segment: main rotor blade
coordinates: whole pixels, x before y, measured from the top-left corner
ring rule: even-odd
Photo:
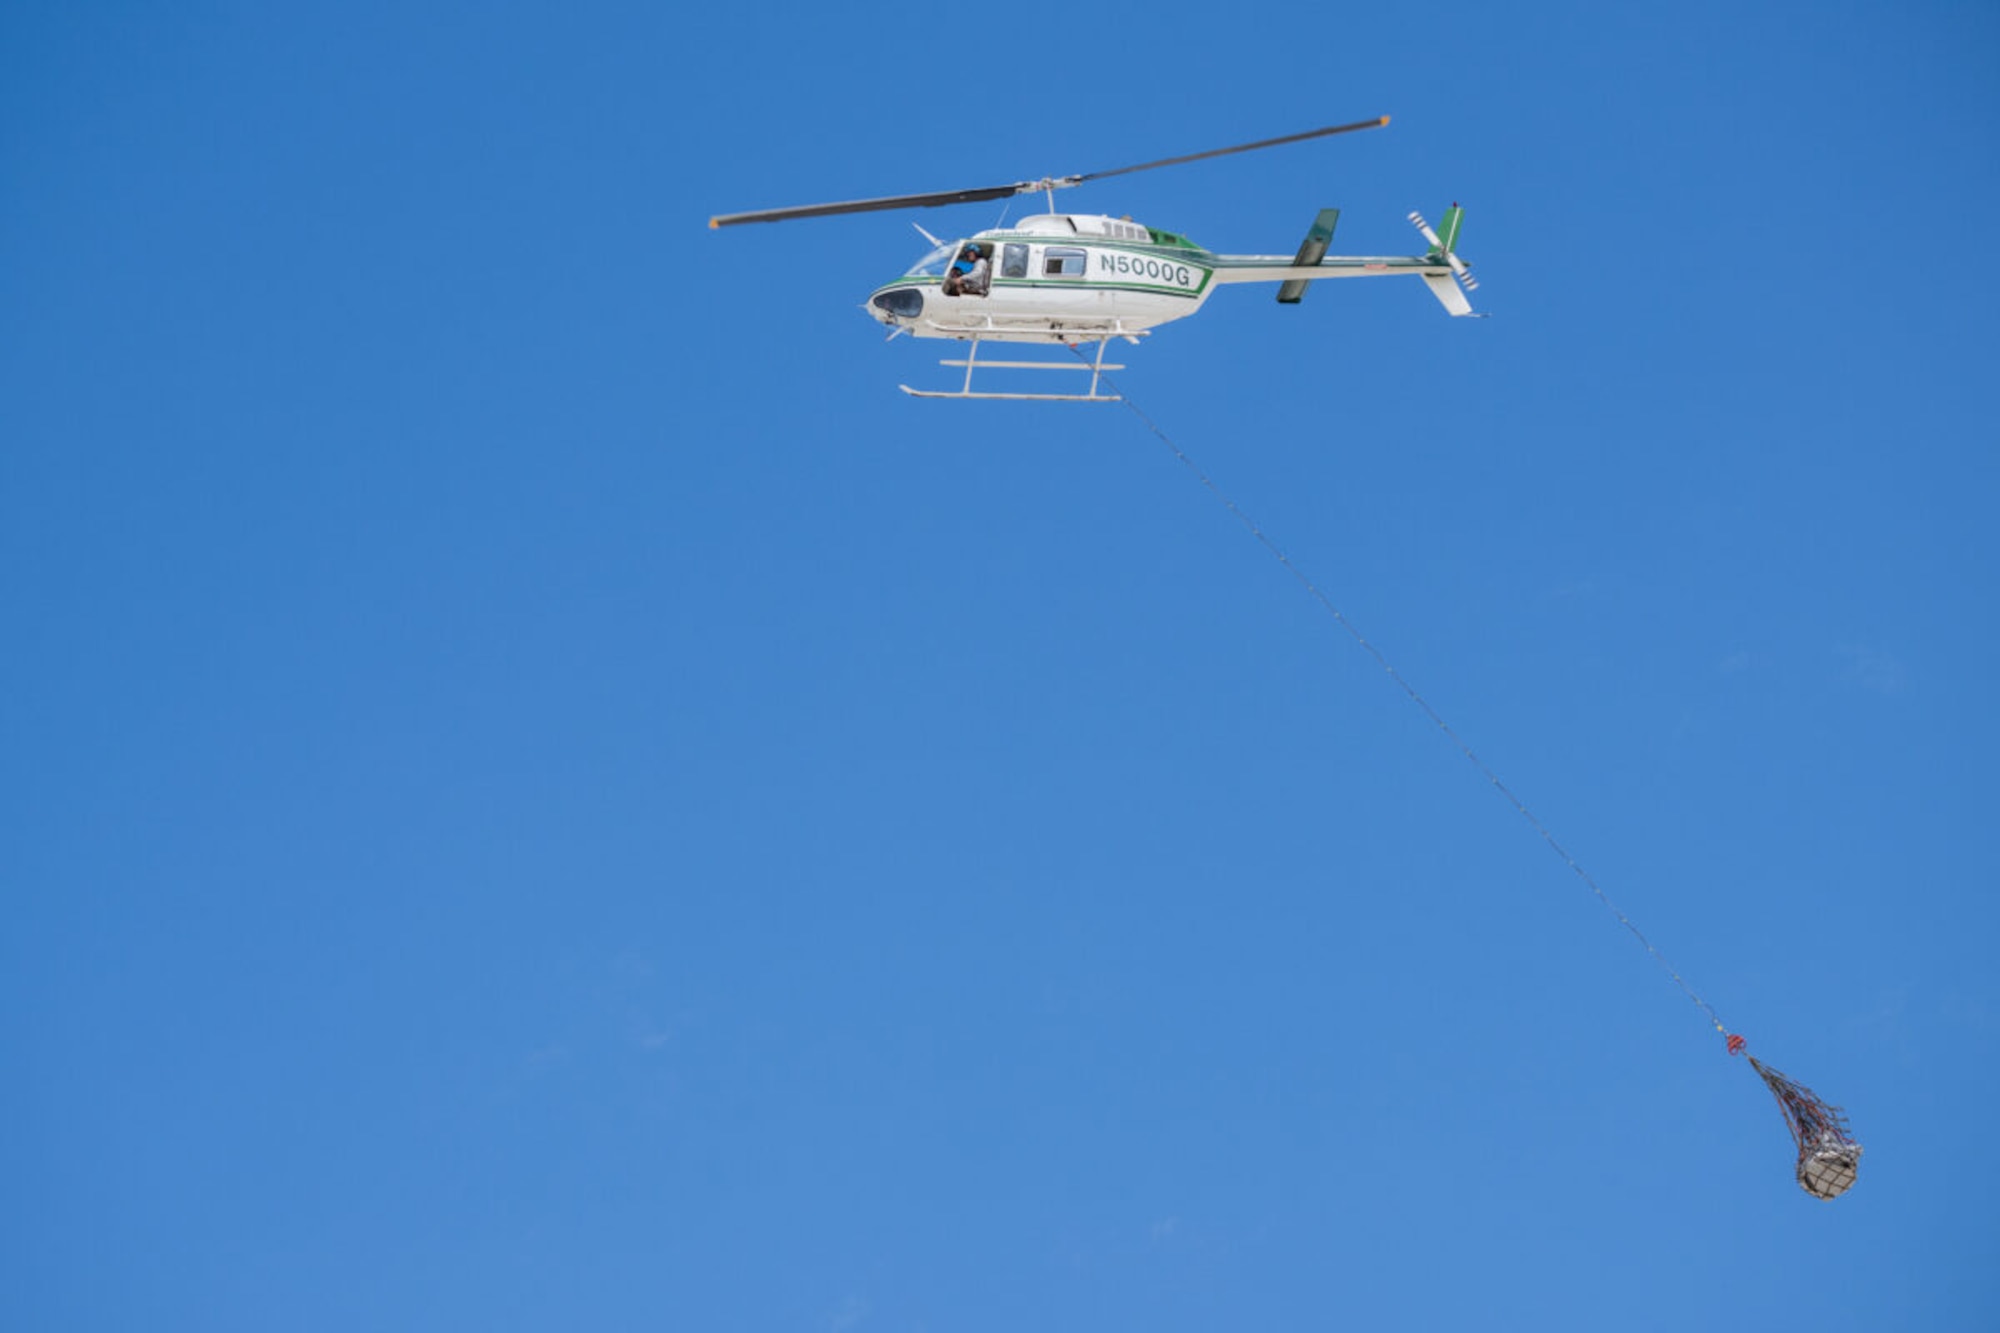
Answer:
[[[1044,182],[1021,182],[1002,186],[898,196],[739,213],[712,217],[709,224],[711,228],[758,222],[769,222],[914,207],[924,207],[999,199],[1043,189]],[[1058,181],[1053,184],[1060,185],[1070,182]]]
[[[1077,181],[1088,181],[1281,145],[1338,134],[1375,128],[1387,125],[1390,118],[1386,115],[1375,119],[1338,126],[1326,127],[1305,132],[1109,170],[1090,173],[1077,177]]]
[[[709,224],[711,229],[748,223],[771,222],[915,207],[927,207],[992,200],[1076,185],[1084,182],[1383,126],[1390,120],[1386,115],[1376,119],[1331,127],[1093,173],[973,189],[896,196],[712,216]]]

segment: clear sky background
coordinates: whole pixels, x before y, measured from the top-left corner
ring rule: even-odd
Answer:
[[[617,1330],[1990,1329],[2000,1324],[2000,1227],[1984,1191],[2000,1065],[1995,879],[1994,211],[2000,197],[2000,11],[1987,4],[1207,6],[399,5],[13,5],[0,20],[0,1060],[0,1325],[19,1330]],[[1761,1056],[1847,1108],[1868,1153],[1855,1191],[1830,1205],[1801,1194],[1774,1101],[1662,972],[1351,640],[1125,408],[907,401],[895,383],[945,383],[940,343],[885,342],[856,306],[924,249],[911,220],[949,237],[994,224],[998,204],[708,232],[711,213],[1091,171],[1385,113],[1388,130],[1106,182],[1060,201],[1185,232],[1215,250],[1290,253],[1320,207],[1343,208],[1338,251],[1412,252],[1405,212],[1463,201],[1487,321],[1450,321],[1414,281],[1331,284],[1292,309],[1240,287],[1122,356],[1129,392],[1453,723]]]

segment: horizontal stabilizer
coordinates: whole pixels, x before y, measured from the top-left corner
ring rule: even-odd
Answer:
[[[1339,216],[1339,209],[1322,209],[1303,241],[1294,262],[1297,267],[1316,267],[1328,250]],[[1299,303],[1308,285],[1304,279],[1292,279],[1284,282],[1277,293],[1278,302],[1288,304]]]
[[[1428,288],[1452,316],[1468,316],[1474,313],[1472,307],[1459,286],[1448,273],[1425,272],[1422,276]]]

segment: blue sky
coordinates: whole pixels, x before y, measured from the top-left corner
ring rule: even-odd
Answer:
[[[0,1322],[17,1329],[600,1329],[1991,1328],[2000,1318],[1979,1114],[2000,1093],[1993,856],[1995,469],[1986,223],[1997,205],[2000,19],[1983,4],[1868,5],[1061,9],[381,5],[70,6],[0,18],[0,843],[4,845]],[[885,343],[855,306],[939,234],[991,226],[995,205],[708,232],[710,213],[1090,171],[1384,113],[1388,130],[1104,182],[1063,198],[1241,252],[1290,252],[1319,207],[1343,208],[1338,250],[1409,249],[1404,213],[1463,201],[1487,321],[1449,321],[1414,283],[1334,284],[1292,309],[1240,287],[1126,354],[1125,389],[1400,668],[1761,1056],[1847,1108],[1868,1153],[1857,1189],[1831,1206],[1803,1196],[1771,1097],[1600,905],[1264,549],[1123,409],[907,401],[893,385],[943,379],[934,344]]]

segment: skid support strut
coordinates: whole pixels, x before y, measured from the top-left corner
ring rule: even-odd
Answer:
[[[1064,361],[980,361],[976,358],[981,336],[972,334],[966,358],[940,360],[941,366],[965,369],[962,387],[954,391],[930,391],[914,389],[905,384],[897,386],[909,396],[925,398],[1068,402],[1118,402],[1120,396],[1100,391],[1103,373],[1126,369],[1122,364],[1105,364],[1104,357],[1112,333],[1099,337],[1096,358],[1088,363]],[[976,391],[972,388],[975,371],[981,369],[989,371],[1040,370],[1087,372],[1090,376],[1089,390],[1083,394],[1022,393]]]

